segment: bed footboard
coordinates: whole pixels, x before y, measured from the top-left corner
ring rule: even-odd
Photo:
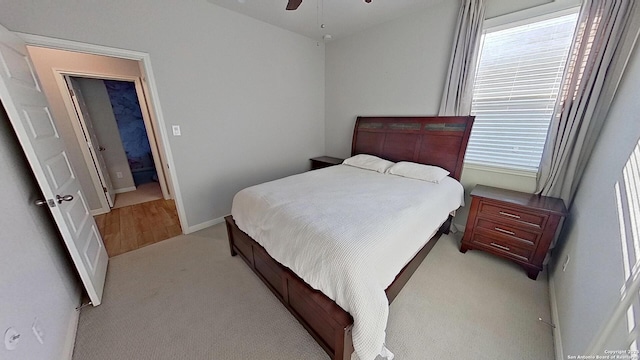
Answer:
[[[231,215],[224,218],[227,227],[231,256],[239,255],[268,287],[272,292],[305,328],[333,360],[350,360],[353,349],[351,332],[353,323],[353,318],[332,300],[319,291],[313,289],[289,269],[277,262],[256,242],[248,235],[238,228]],[[435,245],[443,232],[447,232],[451,223],[451,216],[436,234],[401,271],[396,277],[393,283],[385,291],[390,304],[393,301],[427,255]]]
[[[333,360],[350,360],[353,349],[351,332],[353,318],[333,301],[320,292],[311,288],[294,273],[271,258],[265,250],[245,233],[239,229],[230,215],[225,218],[228,233],[231,256],[239,255],[267,286],[282,303],[306,329]]]

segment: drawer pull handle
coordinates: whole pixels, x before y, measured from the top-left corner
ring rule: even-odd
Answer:
[[[515,232],[507,230],[497,227],[494,228],[494,230],[499,232],[514,236],[516,235]]]
[[[490,242],[490,245],[495,247],[506,251],[510,251],[510,248],[505,246],[500,245],[492,242],[491,244]]]
[[[499,214],[502,215],[513,218],[518,219],[522,218],[518,215],[512,214],[506,212],[500,211]]]

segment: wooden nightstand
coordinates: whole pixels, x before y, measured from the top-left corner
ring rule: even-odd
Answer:
[[[478,185],[471,191],[472,201],[470,211],[460,249],[463,253],[470,249],[482,250],[513,261],[524,267],[529,277],[535,280],[542,269],[543,261],[554,238],[561,220],[569,214],[561,198],[560,199]]]
[[[322,156],[320,157],[310,158],[311,164],[311,170],[314,170],[323,168],[340,164],[344,161],[344,159],[326,156]]]

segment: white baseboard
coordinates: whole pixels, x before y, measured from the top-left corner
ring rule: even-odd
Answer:
[[[137,189],[136,186],[132,186],[134,187],[130,187],[118,189],[114,189],[114,193],[118,194],[123,193],[134,191]]]
[[[198,231],[224,222],[224,217],[220,217],[220,218],[213,219],[196,225],[190,226],[186,229],[185,234],[189,234]]]
[[[62,354],[61,359],[65,359],[72,360],[73,353],[75,345],[75,341],[77,333],[79,318],[80,311],[74,309],[70,321],[65,342]]]
[[[557,305],[557,300],[555,290],[555,283],[549,269],[547,267],[548,275],[549,292],[550,298],[551,316],[551,320],[555,327],[553,330],[554,347],[555,351],[556,360],[565,360],[563,349],[561,334],[561,330]]]
[[[90,210],[91,215],[94,216],[105,214],[110,212],[110,209],[105,211],[104,209],[98,209],[96,210]]]
[[[464,225],[458,224],[454,222],[452,225],[455,226],[458,232],[464,233],[464,232],[466,228],[466,226]]]

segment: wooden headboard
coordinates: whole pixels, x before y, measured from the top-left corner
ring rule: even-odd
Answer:
[[[448,170],[453,178],[460,180],[463,165],[463,161],[474,118],[474,116],[464,116],[458,117],[448,116],[446,117],[358,117],[355,126],[352,144],[352,155],[363,154],[371,154],[394,162],[407,161],[438,166]]]

